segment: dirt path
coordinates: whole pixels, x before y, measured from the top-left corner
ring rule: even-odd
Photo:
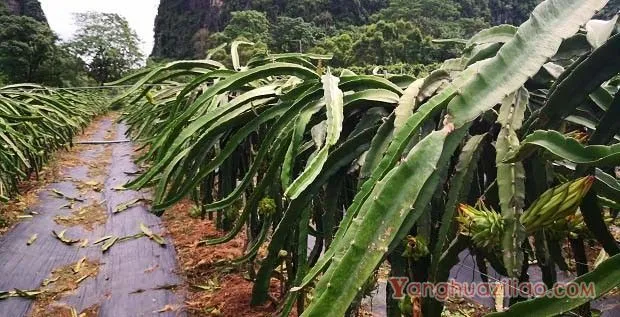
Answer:
[[[47,278],[46,293],[34,300],[22,297],[13,297],[0,301],[0,316],[71,316],[70,306],[82,316],[120,317],[125,316],[175,316],[184,315],[171,309],[180,307],[183,301],[182,295],[175,294],[174,289],[182,280],[175,274],[177,265],[174,248],[169,240],[165,248],[145,236],[119,240],[104,253],[101,244],[93,245],[96,240],[109,235],[124,237],[141,233],[140,225],[144,223],[154,234],[162,230],[160,219],[149,213],[144,204],[139,203],[119,213],[114,213],[118,206],[135,199],[148,198],[148,193],[144,193],[118,189],[138,170],[132,161],[134,150],[131,142],[107,145],[83,145],[73,149],[74,161],[60,164],[65,166],[61,169],[62,179],[39,190],[36,204],[28,206],[28,211],[33,212],[33,217],[22,221],[0,238],[0,291],[41,289]],[[91,140],[124,139],[125,125],[115,124],[111,118],[103,118],[92,124],[96,127],[87,138]],[[57,234],[66,229],[64,236],[68,239],[81,240],[70,244],[64,243],[52,234],[53,229]],[[36,238],[30,246],[26,243],[36,234]],[[72,268],[68,274],[66,268]]]

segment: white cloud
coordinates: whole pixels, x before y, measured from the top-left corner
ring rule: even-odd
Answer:
[[[150,55],[153,45],[153,32],[154,22],[157,11],[159,0],[40,0],[42,6],[52,30],[60,36],[64,40],[70,39],[76,30],[72,17],[72,13],[91,11],[112,13],[116,13],[124,17],[128,20],[129,24],[138,34],[142,42],[141,49],[146,56]]]

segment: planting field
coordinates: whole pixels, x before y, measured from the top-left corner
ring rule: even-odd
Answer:
[[[143,201],[151,197],[146,193],[118,189],[138,170],[132,161],[134,146],[130,143],[103,145],[79,145],[57,157],[54,162],[56,171],[47,174],[49,184],[27,191],[27,206],[20,210],[18,216],[31,215],[0,238],[0,289],[32,292],[33,299],[20,297],[0,301],[0,316],[71,316],[71,309],[86,316],[148,316],[166,307],[180,307],[184,299],[173,291],[182,286],[178,275],[174,248],[167,239],[163,247],[145,235],[113,243],[106,251],[102,249],[110,240],[142,234],[141,224],[158,234],[162,229],[161,220],[149,212]],[[98,141],[124,139],[125,126],[114,122],[115,118],[107,116],[95,120],[79,140],[84,141]],[[179,316],[171,310],[158,314],[162,316]],[[121,206],[135,201],[141,199],[120,212]],[[7,209],[20,207],[19,203],[9,205]],[[113,237],[100,243],[95,242],[109,236]],[[63,237],[57,237],[63,231]]]
[[[234,41],[228,46],[230,61],[207,59],[174,61],[147,67],[95,89],[111,93],[90,93],[23,85],[0,87],[0,195],[3,221],[13,226],[0,241],[0,314],[47,316],[56,309],[67,315],[138,316],[148,315],[337,317],[370,315],[391,316],[617,316],[619,312],[620,257],[620,34],[616,18],[595,21],[591,18],[607,5],[607,0],[547,0],[540,3],[522,26],[500,25],[480,31],[470,39],[445,39],[435,44],[459,45],[462,55],[434,66],[434,71],[418,76],[374,72],[373,76],[329,67],[331,55],[292,53],[243,56],[239,47],[255,45],[246,41]],[[475,290],[452,294],[471,281]],[[117,108],[120,114],[96,117]],[[80,142],[71,141],[88,126]]]

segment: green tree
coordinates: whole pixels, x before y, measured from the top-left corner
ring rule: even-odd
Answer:
[[[135,31],[131,29],[126,19],[117,14],[107,13],[88,12],[73,14],[78,30],[69,44],[70,49],[83,60],[90,76],[100,84],[120,78],[131,70],[139,66],[143,59],[143,55],[139,48],[140,39]]]
[[[292,18],[284,16],[277,18],[276,23],[273,24],[271,28],[271,42],[270,47],[273,51],[280,52],[293,52],[307,49],[315,45],[320,38],[324,37],[323,31],[313,23],[306,22],[301,18]]]
[[[337,67],[343,67],[373,65],[387,65],[400,63],[423,64],[431,63],[445,57],[452,57],[452,53],[440,47],[434,47],[431,38],[423,34],[417,26],[412,23],[401,20],[394,22],[388,22],[381,20],[376,23],[353,28],[338,35],[323,39],[312,51],[316,53],[326,54],[330,53],[335,55],[330,65]]]
[[[312,52],[320,54],[331,54],[334,56],[330,62],[330,65],[336,67],[346,67],[353,65],[354,61],[352,49],[354,44],[360,37],[359,32],[342,32],[341,34],[325,38],[312,49]]]
[[[195,47],[198,47],[204,51],[200,54],[203,58],[205,54],[204,47],[213,48],[225,43],[229,44],[236,40],[252,42],[253,46],[244,45],[240,46],[238,50],[241,60],[245,60],[257,53],[266,51],[270,38],[270,24],[264,13],[252,10],[232,12],[232,18],[230,22],[223,31],[212,34],[208,37],[208,44],[194,43]],[[230,63],[229,49],[218,51],[212,58],[219,60],[226,64]]]
[[[270,40],[270,24],[264,13],[252,10],[232,12],[233,17],[230,22],[222,32],[213,33],[209,35],[207,30],[202,30],[201,33],[196,35],[194,45],[197,51],[197,56],[204,58],[208,50],[224,44],[230,44],[235,40],[251,42],[255,45],[240,45],[238,48],[238,53],[242,61],[248,60],[252,56],[258,53],[263,53],[267,51],[267,45]],[[229,46],[216,52],[211,58],[218,60],[227,65],[232,67]],[[208,39],[206,43],[203,42],[206,35],[208,35]]]
[[[84,68],[84,63],[67,49],[66,45],[60,44],[48,25],[37,0],[20,1],[19,10],[13,13],[0,1],[0,86],[5,84],[12,83],[28,82],[62,87],[88,84],[88,80]]]
[[[413,63],[430,63],[434,58],[432,43],[430,38],[424,36],[417,27],[410,22],[400,20],[394,23],[382,21],[368,26],[360,39],[352,46],[352,54],[358,64],[385,65],[402,62]]]
[[[223,33],[228,39],[233,40],[243,38],[253,42],[258,42],[267,43],[269,39],[269,32],[270,24],[266,17],[265,13],[253,10],[232,12],[232,17],[228,25],[224,28]]]
[[[477,31],[489,26],[488,22],[484,19],[489,17],[489,10],[486,5],[486,1],[480,0],[462,0],[456,1],[434,0],[391,0],[388,7],[382,10],[372,18],[376,21],[381,20],[392,21],[396,21],[400,19],[414,23],[422,32],[435,38],[451,38],[458,37],[465,38],[470,36]]]
[[[41,82],[43,64],[53,56],[55,39],[54,35],[47,25],[29,17],[23,16],[0,14],[0,73],[3,73],[7,81],[12,83],[21,82]]]
[[[85,86],[97,84],[89,75],[86,71],[86,66],[83,60],[74,54],[73,54],[66,43],[61,43],[55,45],[49,58],[44,61],[41,70],[41,77],[40,82],[50,86],[66,87],[77,86]]]

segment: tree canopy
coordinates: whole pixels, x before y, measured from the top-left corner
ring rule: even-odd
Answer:
[[[68,44],[71,51],[82,58],[91,77],[95,79],[98,83],[102,83],[120,78],[132,69],[139,66],[143,59],[143,55],[139,48],[140,39],[135,31],[131,29],[126,19],[117,14],[111,13],[86,12],[73,14],[78,29],[74,37]]]
[[[44,84],[52,86],[65,86],[76,85],[85,79],[83,75],[83,66],[80,60],[67,51],[66,47],[58,43],[58,38],[51,30],[45,21],[46,17],[42,16],[43,22],[29,16],[13,14],[0,2],[0,84],[26,82]]]
[[[277,18],[276,22],[271,26],[271,33],[270,46],[274,51],[283,52],[298,52],[315,46],[319,40],[325,37],[325,31],[314,23],[304,21],[301,17],[293,18],[285,16],[282,16]]]
[[[44,24],[29,17],[4,14],[0,16],[0,72],[6,75],[6,80],[10,82],[33,82],[42,76],[44,62],[54,54],[54,47],[55,37],[51,30]]]

